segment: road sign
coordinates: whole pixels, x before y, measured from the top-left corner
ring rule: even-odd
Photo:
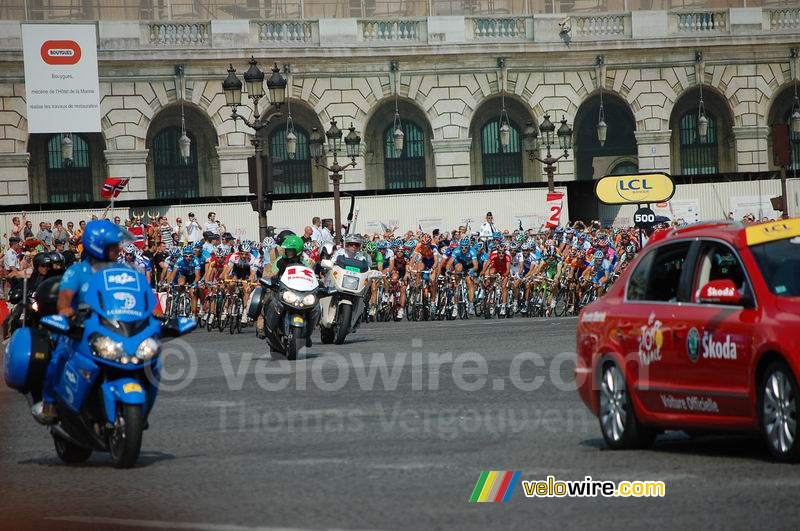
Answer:
[[[635,227],[645,230],[649,230],[655,223],[655,213],[650,208],[646,207],[642,207],[637,210],[634,214],[634,223]]]

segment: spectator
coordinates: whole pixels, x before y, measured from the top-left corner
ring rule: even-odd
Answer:
[[[6,251],[3,260],[3,268],[11,284],[12,288],[19,284],[20,279],[24,278],[24,271],[21,269],[19,257],[22,250],[19,237],[12,236],[9,240],[9,247]]]
[[[166,244],[168,248],[171,248],[173,240],[172,237],[174,231],[169,224],[166,216],[161,216],[160,221],[159,230],[160,236],[160,240]]]
[[[311,241],[315,241],[313,238],[314,233],[312,227],[308,226],[304,228],[304,233],[301,239],[302,239],[304,243],[307,243]]]
[[[27,223],[27,216],[25,210],[22,213],[22,217],[21,221],[19,216],[13,216],[12,221],[11,236],[15,236],[21,240],[24,238],[23,233],[24,227]]]
[[[34,237],[32,226],[32,221],[29,220],[25,222],[25,223],[23,231],[23,235],[22,239],[33,239]]]
[[[194,213],[190,212],[188,215],[189,221],[185,228],[186,238],[189,243],[193,244],[202,240],[202,229],[199,223],[196,219]]]
[[[216,221],[216,212],[208,212],[208,220],[205,224],[204,231],[208,231],[217,234],[221,234],[220,227],[220,223]]]
[[[323,227],[321,230],[321,237],[320,241],[324,243],[333,243],[334,240],[333,235],[333,220],[329,218],[322,221]]]
[[[79,260],[79,254],[77,248],[77,241],[74,239],[70,239],[69,242],[68,248],[62,253],[65,258],[65,269],[67,268]]]
[[[119,216],[115,216],[114,219],[114,224],[119,225],[121,225],[121,218]]]
[[[321,218],[315,215],[312,219],[312,234],[311,236],[313,241],[322,241],[322,232],[321,234],[322,227]]]
[[[493,216],[492,212],[487,212],[486,216],[486,220],[482,225],[480,231],[480,237],[488,237],[492,236],[495,231],[496,233],[496,228],[493,222]]]
[[[68,222],[66,227],[67,235],[67,240],[72,239],[75,235],[74,223],[72,221]]]
[[[54,223],[53,240],[62,240],[65,242],[68,238],[68,234],[66,230],[63,225],[62,219],[57,219]]]
[[[49,250],[52,246],[53,237],[53,233],[51,229],[50,224],[45,222],[40,222],[39,227],[40,229],[36,236],[37,239],[43,242],[45,248]]]

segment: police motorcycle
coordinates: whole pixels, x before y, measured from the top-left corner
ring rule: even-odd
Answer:
[[[64,463],[82,463],[95,451],[109,452],[115,468],[134,467],[139,455],[143,432],[148,426],[148,417],[154,406],[162,363],[160,356],[161,338],[183,335],[196,328],[196,320],[177,317],[164,324],[152,314],[156,303],[144,275],[124,265],[110,264],[92,274],[81,306],[73,318],[56,315],[41,317],[39,326],[54,333],[53,337],[43,330],[27,327],[18,329],[9,341],[4,359],[5,384],[24,394],[32,405],[42,400],[42,386],[52,353],[60,342],[67,342],[68,351],[57,365],[54,383],[58,423],[48,426],[58,455]]]
[[[370,270],[369,261],[363,258],[350,258],[340,253],[335,259],[325,259],[320,262],[321,269],[326,270],[325,284],[328,288],[325,294],[321,296],[320,303],[322,313],[320,321],[321,339],[324,344],[343,344],[348,334],[356,330],[364,313],[366,297],[371,281],[382,277],[381,272]]]
[[[263,312],[266,339],[272,350],[284,354],[288,360],[295,360],[301,348],[310,344],[310,338],[319,320],[318,293],[320,286],[314,271],[310,268],[300,264],[286,266],[286,268],[280,278],[259,278],[260,286],[252,292],[248,308],[248,316],[255,320]]]
[[[56,310],[60,278],[64,271],[64,256],[57,252],[39,252],[33,260],[33,276],[24,279],[21,284],[10,291],[8,301],[14,306],[9,318],[9,334],[24,326],[37,327],[39,320],[42,316],[54,314]]]

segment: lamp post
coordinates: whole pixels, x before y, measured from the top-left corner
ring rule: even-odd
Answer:
[[[343,133],[337,126],[336,119],[330,121],[331,126],[325,133],[328,143],[328,147],[333,156],[333,163],[330,167],[321,161],[325,153],[323,135],[317,128],[313,129],[309,138],[310,154],[314,157],[316,166],[331,172],[330,178],[333,184],[334,204],[335,241],[340,244],[341,238],[340,184],[342,177],[342,173],[345,169],[356,166],[356,157],[358,156],[361,139],[351,124],[349,132],[344,138],[344,142],[347,156],[352,160],[343,166],[338,163],[338,154],[341,150]]]
[[[539,128],[542,136],[542,140],[547,150],[546,157],[542,159],[535,154],[539,148],[539,136],[532,122],[528,122],[523,132],[523,143],[531,161],[537,161],[545,165],[545,169],[548,179],[548,188],[549,192],[554,192],[554,173],[556,168],[555,164],[560,160],[568,158],[569,154],[568,151],[571,147],[572,135],[572,130],[568,125],[565,118],[562,117],[561,125],[556,133],[555,129],[555,125],[550,121],[548,113],[544,115],[544,120]],[[551,156],[551,147],[554,143],[557,136],[560,148],[564,150],[563,154],[557,157]]]
[[[262,117],[259,111],[259,101],[265,95],[264,88],[265,75],[258,67],[257,61],[252,56],[249,62],[250,67],[243,75],[247,89],[248,96],[253,102],[255,119],[249,120],[237,112],[237,106],[241,104],[242,82],[236,75],[236,71],[231,64],[227,76],[222,85],[227,105],[232,108],[231,117],[235,121],[240,119],[255,132],[251,141],[255,149],[255,162],[257,194],[257,205],[259,220],[259,239],[263,240],[267,234],[267,221],[264,200],[264,194],[263,142],[259,132],[270,124],[270,118]],[[271,103],[278,107],[286,101],[286,79],[282,77],[276,63],[272,69],[272,74],[266,83],[270,94]],[[272,116],[280,116],[279,112]]]

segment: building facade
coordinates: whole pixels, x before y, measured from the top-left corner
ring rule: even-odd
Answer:
[[[696,2],[697,8],[673,10],[671,3],[626,3],[564,1],[491,3],[493,7],[470,7],[469,2],[350,3],[282,2],[247,1],[240,4],[212,2],[135,2],[116,1],[102,8],[89,0],[80,11],[30,1],[24,6],[0,8],[0,142],[0,204],[77,203],[97,200],[105,176],[132,178],[124,199],[240,196],[248,193],[247,157],[253,155],[251,129],[232,119],[220,86],[230,64],[242,74],[252,54],[266,71],[275,63],[288,79],[288,104],[276,109],[264,97],[259,110],[274,116],[262,134],[271,155],[285,159],[275,192],[292,195],[329,190],[327,173],[313,165],[307,139],[315,128],[323,132],[334,118],[343,130],[353,125],[363,140],[356,168],[345,171],[343,190],[422,188],[543,181],[542,164],[528,160],[521,133],[529,122],[537,127],[547,114],[556,125],[563,117],[574,129],[569,158],[558,163],[556,181],[590,180],[606,174],[651,170],[690,175],[774,170],[771,152],[771,125],[789,121],[800,76],[800,8],[783,1],[759,7],[714,7],[720,2]],[[28,134],[20,24],[26,21],[92,20],[97,19],[102,133],[73,132],[75,162],[67,167],[60,158],[61,135]],[[182,114],[192,143],[188,161],[178,156]],[[297,155],[289,160],[285,143],[289,115],[298,138]],[[511,127],[509,147],[501,150],[498,130],[502,113]],[[701,98],[709,124],[705,139],[696,134]],[[397,154],[392,139],[397,117],[405,136],[404,149]],[[800,134],[790,136],[795,168],[800,168]],[[602,146],[597,134],[601,103],[608,133]],[[252,103],[244,96],[238,112],[252,118]]]

